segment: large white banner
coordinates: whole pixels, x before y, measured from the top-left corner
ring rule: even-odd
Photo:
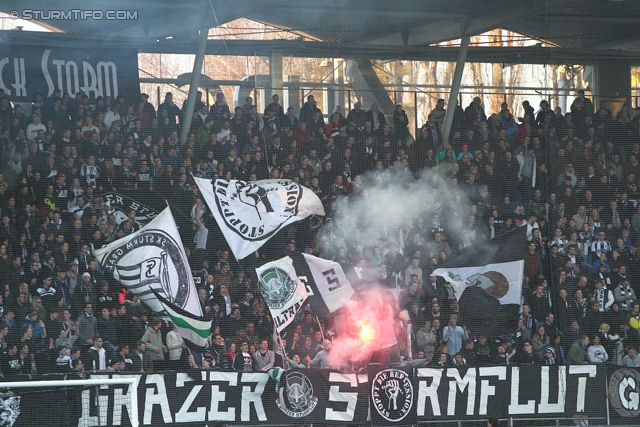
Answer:
[[[99,249],[95,249],[94,253],[101,265],[113,274],[114,278],[134,293],[155,312],[163,312],[163,307],[153,293],[152,289],[176,306],[197,316],[202,316],[202,312],[193,278],[175,222],[168,207],[140,230]]]
[[[252,182],[219,179],[214,181],[200,178],[194,178],[207,204],[211,210],[236,258],[243,259],[258,249],[285,226],[314,214],[321,216],[325,215],[323,206],[317,195],[301,185],[288,180],[265,180]]]

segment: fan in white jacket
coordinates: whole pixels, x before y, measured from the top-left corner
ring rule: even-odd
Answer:
[[[184,346],[184,341],[179,333],[175,324],[173,324],[173,330],[167,333],[166,340],[168,351],[169,356],[169,360],[175,361],[176,360],[180,360]]]
[[[592,345],[588,347],[588,355],[589,363],[594,363],[598,364],[602,363],[607,362],[609,357],[608,354],[602,345],[600,345],[600,339],[598,335],[595,335],[592,341]]]

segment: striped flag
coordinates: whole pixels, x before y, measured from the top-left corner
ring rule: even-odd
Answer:
[[[161,256],[151,258],[144,260],[140,263],[128,266],[116,266],[115,271],[122,285],[135,292],[141,298],[152,293],[151,289],[164,292],[167,296],[172,294],[166,290],[164,285],[169,282],[167,267],[167,253],[162,251]]]
[[[209,342],[207,341],[211,331],[212,320],[207,321],[200,317],[194,315],[176,306],[164,298],[156,292],[151,290],[163,308],[167,315],[176,326],[182,338],[190,342],[199,347],[205,348]]]
[[[269,376],[269,378],[274,380],[276,383],[275,392],[279,392],[281,388],[281,378],[283,374],[285,374],[286,370],[282,368],[278,367],[270,368],[267,372]]]
[[[124,286],[137,296],[155,312],[162,312],[163,308],[154,295],[152,290],[161,295],[174,306],[198,316],[203,315],[193,277],[176,224],[168,207],[149,223],[137,231],[100,248],[95,248],[93,252],[102,267]]]

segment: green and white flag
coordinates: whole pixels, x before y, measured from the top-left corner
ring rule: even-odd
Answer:
[[[211,331],[212,320],[205,320],[201,317],[196,316],[182,309],[171,303],[153,290],[153,292],[163,308],[166,314],[176,326],[182,338],[190,342],[199,347],[205,348],[209,342],[207,340]]]
[[[265,301],[269,308],[275,324],[279,333],[292,322],[296,314],[302,307],[308,296],[307,291],[305,286],[298,277],[294,268],[292,259],[288,256],[278,260],[267,263],[256,269],[259,280],[261,291]]]
[[[285,369],[276,366],[276,367],[272,368],[267,371],[269,378],[273,379],[276,383],[275,392],[279,392],[281,388],[281,377],[286,373]]]

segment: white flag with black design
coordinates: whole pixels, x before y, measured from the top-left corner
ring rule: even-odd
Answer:
[[[502,304],[519,304],[521,299],[521,287],[516,284],[522,283],[523,277],[524,260],[511,261],[513,262],[487,264],[483,266],[450,268],[439,268],[434,270],[433,275],[442,277],[451,284],[454,290],[456,299],[460,299],[465,291],[470,287],[475,287],[491,294]]]
[[[343,270],[339,263],[332,261],[320,258],[307,254],[301,254],[305,261],[313,278],[313,282],[309,282],[314,292],[314,298],[310,296],[310,302],[313,304],[315,297],[321,298],[322,302],[326,307],[327,313],[333,313],[346,304],[351,298],[354,293],[354,291]],[[315,310],[319,316],[323,317],[321,310]],[[316,297],[315,292],[318,292]],[[318,307],[319,301],[316,305]]]
[[[293,266],[293,261],[289,256],[284,258],[271,262],[265,264],[260,267],[256,268],[261,291],[266,303],[269,308],[275,324],[279,333],[292,322],[296,314],[301,308],[307,298],[307,292],[304,284],[299,279]]]
[[[221,229],[232,251],[237,259],[243,259],[258,249],[285,226],[314,214],[324,216],[325,212],[322,203],[315,193],[301,185],[288,180],[265,180],[252,182],[218,179],[214,181],[200,178],[194,178],[198,187]]]
[[[138,231],[93,251],[95,256],[103,267],[112,274],[114,278],[136,295],[156,313],[165,310],[153,293],[155,291],[176,307],[198,316],[202,316],[202,312],[190,267],[174,220],[168,207],[149,223]]]
[[[308,302],[311,306],[315,315],[320,318],[324,318],[333,313],[345,305],[351,298],[355,291],[342,268],[338,263],[298,252],[287,252],[293,263],[297,276],[307,289],[308,297]]]
[[[526,239],[526,226],[486,241],[474,244],[458,255],[449,259],[439,268],[433,271],[433,275],[441,277],[450,284],[460,305],[460,313],[459,325],[465,324],[472,334],[482,333],[491,336],[498,336],[515,330],[521,297],[524,272],[524,258]]]

